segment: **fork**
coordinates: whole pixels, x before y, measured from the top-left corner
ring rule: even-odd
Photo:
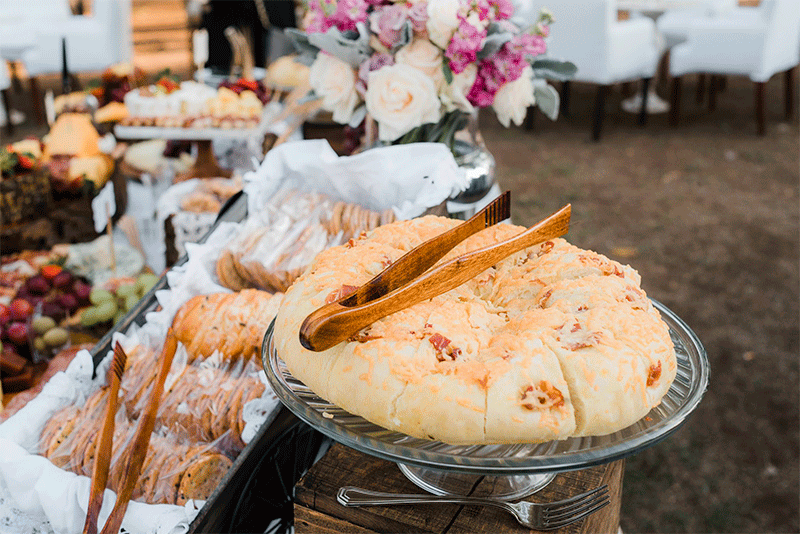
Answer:
[[[534,530],[555,530],[577,522],[609,504],[608,485],[603,485],[594,489],[567,499],[543,504],[524,501],[513,503],[492,499],[450,495],[443,496],[414,494],[399,494],[376,492],[352,486],[341,487],[337,494],[337,501],[347,507],[404,504],[450,503],[470,505],[487,505],[503,509],[513,514],[519,523]]]

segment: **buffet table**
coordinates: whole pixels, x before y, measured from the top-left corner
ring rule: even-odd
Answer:
[[[462,533],[493,532],[533,532],[516,522],[510,514],[493,508],[444,504],[400,506],[346,507],[336,502],[336,494],[341,486],[354,485],[376,491],[400,493],[423,493],[405,477],[394,463],[361,453],[337,443],[306,474],[295,487],[295,530],[297,534],[339,532],[359,533],[388,532]],[[536,502],[554,501],[570,497],[603,484],[608,484],[611,504],[583,520],[554,532],[565,533],[616,533],[619,528],[622,483],[625,461],[619,460],[584,470],[561,473],[548,485],[528,500]],[[482,494],[485,485],[483,481],[473,488],[464,486],[462,494],[478,496]]]

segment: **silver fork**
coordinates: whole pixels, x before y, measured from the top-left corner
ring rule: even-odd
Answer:
[[[471,505],[485,505],[497,507],[512,513],[520,524],[535,530],[554,530],[576,522],[586,517],[609,504],[608,489],[606,484],[592,490],[564,500],[541,504],[523,501],[512,503],[491,499],[461,496],[443,496],[416,494],[399,494],[375,492],[352,486],[341,487],[337,494],[337,501],[344,506],[366,506],[408,504],[451,503]]]

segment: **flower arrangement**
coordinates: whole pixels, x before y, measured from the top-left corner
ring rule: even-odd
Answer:
[[[558,116],[558,94],[544,79],[567,80],[576,72],[573,64],[546,58],[546,39],[553,16],[544,10],[533,24],[515,20],[512,0],[308,0],[304,23],[306,32],[290,31],[301,61],[310,66],[311,96],[321,98],[323,108],[332,112],[334,121],[356,127],[368,115],[377,122],[379,141],[387,143],[430,141],[447,143],[453,149],[454,133],[466,125],[467,115],[479,108],[492,107],[502,125],[521,124],[529,106],[536,105],[553,120]]]
[[[39,140],[27,140],[13,145],[9,144],[0,149],[0,177],[6,178],[30,172],[36,169],[38,157],[37,152],[40,153]],[[32,145],[35,149],[31,149]]]

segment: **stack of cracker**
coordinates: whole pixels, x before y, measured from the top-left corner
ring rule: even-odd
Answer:
[[[258,375],[257,354],[264,333],[276,312],[282,297],[254,289],[236,293],[192,297],[177,313],[173,325],[174,333],[186,350],[186,357],[175,360],[168,376],[157,422],[133,497],[149,503],[183,504],[190,499],[207,500],[244,446],[240,436],[245,424],[242,413],[246,403],[261,396],[266,388]],[[56,465],[82,475],[91,476],[98,437],[100,435],[108,388],[102,388],[89,397],[83,407],[69,406],[56,413],[45,426],[40,439],[40,451]],[[156,354],[140,346],[129,352],[125,373],[122,378],[120,408],[117,414],[108,487],[115,491],[121,486],[125,463],[137,425],[137,419],[145,408],[157,369]]]
[[[394,211],[374,212],[357,204],[338,201],[319,193],[305,192],[285,186],[273,196],[265,208],[265,217],[268,221],[265,225],[253,217],[245,224],[237,237],[222,252],[216,264],[216,273],[221,285],[234,290],[252,287],[273,291],[285,292],[311,262],[318,253],[395,220]]]

